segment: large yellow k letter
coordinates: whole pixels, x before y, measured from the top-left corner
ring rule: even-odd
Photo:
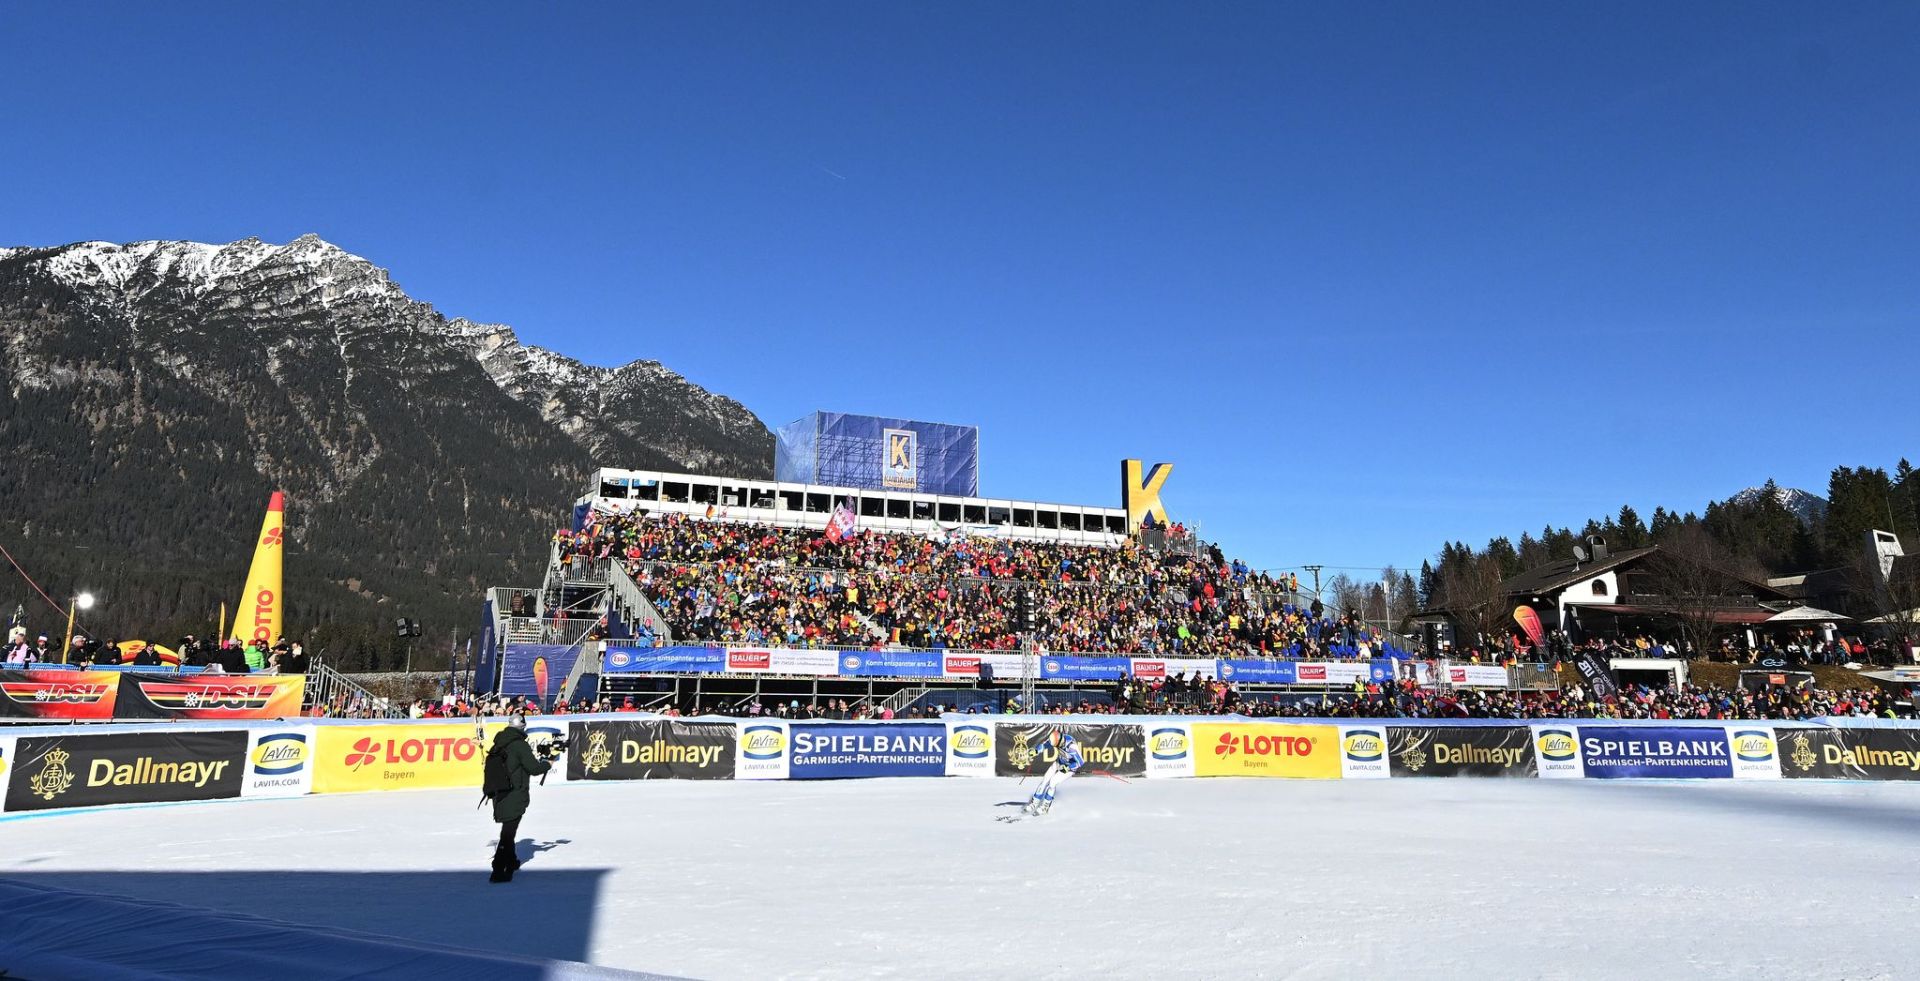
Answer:
[[[1169,523],[1168,514],[1160,498],[1161,489],[1171,472],[1173,464],[1157,463],[1143,481],[1141,460],[1135,459],[1122,460],[1123,496],[1129,534],[1135,533],[1150,513],[1155,522],[1163,527]]]

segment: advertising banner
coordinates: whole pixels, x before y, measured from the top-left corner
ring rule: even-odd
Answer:
[[[789,774],[789,743],[787,722],[768,719],[738,722],[738,751],[735,779],[786,779]]]
[[[1920,730],[1879,728],[1820,729],[1818,728],[1776,728],[1781,773],[1785,777],[1872,780],[1920,780]]]
[[[1727,725],[1726,734],[1730,750],[1734,777],[1740,779],[1777,779],[1782,776],[1777,744],[1773,729],[1768,726],[1749,723]]]
[[[1341,776],[1345,779],[1361,779],[1384,778],[1390,776],[1387,755],[1388,740],[1386,728],[1376,725],[1340,726]]]
[[[992,722],[982,717],[981,721],[962,719],[946,721],[948,751],[945,772],[949,776],[990,777],[994,775],[994,735]]]
[[[1334,779],[1341,775],[1339,731],[1335,726],[1258,723],[1192,723],[1196,776],[1243,776]]]
[[[1615,696],[1619,693],[1619,685],[1613,676],[1606,658],[1596,652],[1589,650],[1584,650],[1575,654],[1571,661],[1590,692],[1602,699]]]
[[[1510,679],[1506,668],[1496,665],[1456,665],[1447,666],[1448,682],[1455,687],[1473,687],[1506,688]]]
[[[115,709],[115,718],[174,718],[200,720],[276,719],[299,717],[306,678],[301,675],[194,675],[123,673]]]
[[[1132,658],[1130,668],[1133,678],[1148,680],[1157,680],[1172,677],[1188,678],[1196,675],[1201,678],[1210,680],[1217,677],[1218,662],[1212,659],[1183,658],[1176,659]]]
[[[248,731],[242,795],[250,797],[302,797],[311,791],[314,766],[314,726],[297,725],[283,728],[261,728]]]
[[[1124,657],[1107,657],[1047,655],[1041,658],[1041,677],[1045,679],[1098,681],[1115,681],[1128,675],[1132,665],[1131,659]]]
[[[1216,662],[1218,677],[1224,680],[1244,684],[1276,684],[1289,685],[1298,683],[1296,668],[1297,662],[1282,660],[1250,659],[1221,659]]]
[[[4,793],[9,781],[9,774],[14,767],[15,759],[15,737],[4,733],[0,733],[0,802],[4,802]]]
[[[717,673],[726,669],[726,654],[718,648],[686,646],[654,648],[608,645],[602,660],[602,674],[697,673]]]
[[[1121,776],[1140,776],[1145,774],[1145,747],[1143,727],[1137,724],[1101,724],[1003,723],[995,725],[995,774],[1001,776],[1037,775],[1045,772],[1058,755],[1046,744],[1045,735],[1051,729],[1060,728],[1077,741],[1084,761],[1082,774],[1100,771]]]
[[[537,752],[545,743],[567,739],[569,719],[563,716],[536,716],[528,719],[527,734],[529,743]],[[557,760],[554,765],[542,779],[547,785],[566,781],[566,767]]]
[[[565,764],[569,780],[703,779],[732,779],[735,771],[737,752],[736,725],[722,722],[689,722],[666,720],[577,721],[570,724],[572,747]]]
[[[1527,726],[1395,726],[1389,729],[1389,755],[1392,775],[1396,777],[1534,777],[1538,772],[1535,760],[1535,733]],[[1577,760],[1574,735],[1566,733],[1564,750],[1556,750]]]
[[[12,775],[6,786],[5,810],[12,811],[99,805],[234,798],[241,795],[247,733],[233,732],[151,732],[17,737]]]
[[[1535,752],[1539,776],[1545,778],[1580,778],[1584,776],[1581,758],[1579,736],[1575,727],[1569,724],[1549,724],[1532,726]]]
[[[0,671],[0,716],[50,719],[107,720],[113,717],[121,676],[120,672],[55,670],[29,670],[25,671]]]
[[[368,726],[316,726],[312,782],[314,793],[430,788],[472,787],[477,794],[482,781],[485,747],[504,722],[486,722],[483,733],[477,733],[474,723],[395,724]]]
[[[948,762],[948,725],[939,723],[794,723],[790,723],[790,776],[794,779],[825,779],[879,777],[943,776]]]
[[[836,676],[839,672],[839,653],[832,650],[810,649],[771,649],[731,648],[726,651],[725,670],[729,672],[765,673],[816,676]]]
[[[1187,724],[1173,722],[1151,722],[1146,725],[1146,775],[1150,777],[1192,777],[1195,773],[1192,732]]]
[[[1719,728],[1582,726],[1578,727],[1584,776],[1603,779],[1645,777],[1678,778],[1730,778],[1733,774],[1733,764],[1725,730]]]
[[[943,677],[972,679],[979,676],[982,662],[991,665],[995,680],[1025,679],[1027,671],[1026,657],[1018,653],[972,653],[958,654],[943,651],[942,664]]]
[[[1389,683],[1393,680],[1392,661],[1387,658],[1366,661],[1296,662],[1295,669],[1297,683],[1305,685],[1312,684],[1323,684],[1351,686],[1355,681]]]
[[[839,655],[839,675],[849,677],[877,676],[882,677],[941,677],[944,670],[942,653],[937,651],[847,651]]]

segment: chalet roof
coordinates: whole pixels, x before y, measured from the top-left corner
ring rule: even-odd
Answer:
[[[1556,560],[1525,571],[1505,581],[1501,586],[1508,595],[1552,593],[1603,573],[1632,563],[1658,550],[1656,546],[1612,552],[1607,558],[1580,563],[1573,559]]]

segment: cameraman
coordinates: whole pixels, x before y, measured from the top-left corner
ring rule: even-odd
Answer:
[[[546,774],[553,764],[549,761],[537,758],[526,734],[527,721],[524,715],[515,713],[507,726],[497,733],[485,759],[483,791],[493,804],[493,817],[501,826],[498,845],[493,860],[490,882],[509,882],[521,864],[516,855],[516,836],[520,821],[530,803],[530,778]]]

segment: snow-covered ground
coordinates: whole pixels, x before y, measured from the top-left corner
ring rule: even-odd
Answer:
[[[432,791],[185,805],[37,817],[0,823],[0,878],[190,905],[447,944],[703,978],[817,977],[1856,978],[1912,976],[1920,785],[1794,781],[1379,780],[1375,781],[1117,780],[1082,776],[1067,785],[1052,816],[1013,824],[997,822],[1033,783],[964,779],[606,783],[540,787],[521,833],[527,865],[511,886],[485,882],[492,826],[470,791]]]

